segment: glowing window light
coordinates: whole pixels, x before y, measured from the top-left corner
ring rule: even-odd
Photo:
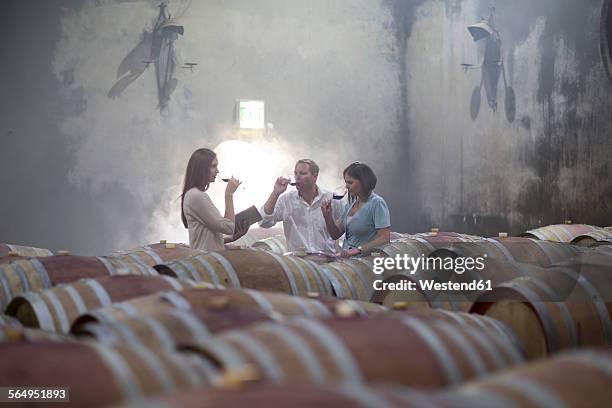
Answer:
[[[265,129],[264,111],[265,113],[264,101],[258,100],[237,100],[238,110],[238,126],[242,129]]]

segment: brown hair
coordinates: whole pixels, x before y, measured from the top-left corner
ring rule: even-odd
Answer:
[[[301,159],[296,162],[296,166],[298,164],[305,164],[309,166],[309,170],[312,175],[316,177],[318,176],[319,171],[319,167],[313,160],[309,159]]]
[[[216,157],[216,154],[211,150],[207,148],[200,148],[192,154],[187,165],[181,197],[181,217],[184,227],[188,229],[187,221],[183,209],[184,197],[187,191],[194,187],[199,189],[201,191],[205,191],[208,189],[210,182],[210,170],[211,164]]]
[[[349,175],[351,177],[357,180],[361,183],[361,187],[368,198],[376,186],[377,182],[377,178],[372,169],[368,165],[358,162],[354,162],[344,169],[343,176]]]

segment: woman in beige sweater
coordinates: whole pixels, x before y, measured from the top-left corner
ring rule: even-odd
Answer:
[[[243,226],[235,226],[235,217],[233,201],[233,195],[241,182],[233,177],[228,180],[225,192],[225,214],[222,216],[206,192],[210,184],[215,181],[218,172],[218,160],[215,153],[211,150],[206,148],[202,148],[195,151],[188,162],[183,189],[181,196],[181,216],[183,224],[189,231],[189,243],[192,248],[210,251],[220,250],[224,248],[224,243],[233,242],[249,230]],[[224,234],[230,236],[224,238]]]

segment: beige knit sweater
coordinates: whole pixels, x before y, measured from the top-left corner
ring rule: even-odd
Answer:
[[[214,251],[223,249],[224,245],[223,234],[230,235],[234,234],[235,223],[223,217],[215,206],[207,193],[195,188],[191,188],[184,196],[183,210],[188,224],[189,239],[190,247],[208,251]]]

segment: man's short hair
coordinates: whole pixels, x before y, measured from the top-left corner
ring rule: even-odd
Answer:
[[[316,177],[318,176],[319,171],[319,167],[313,160],[309,159],[301,159],[296,162],[296,167],[298,163],[299,164],[305,164],[309,166],[309,170],[312,175]]]

